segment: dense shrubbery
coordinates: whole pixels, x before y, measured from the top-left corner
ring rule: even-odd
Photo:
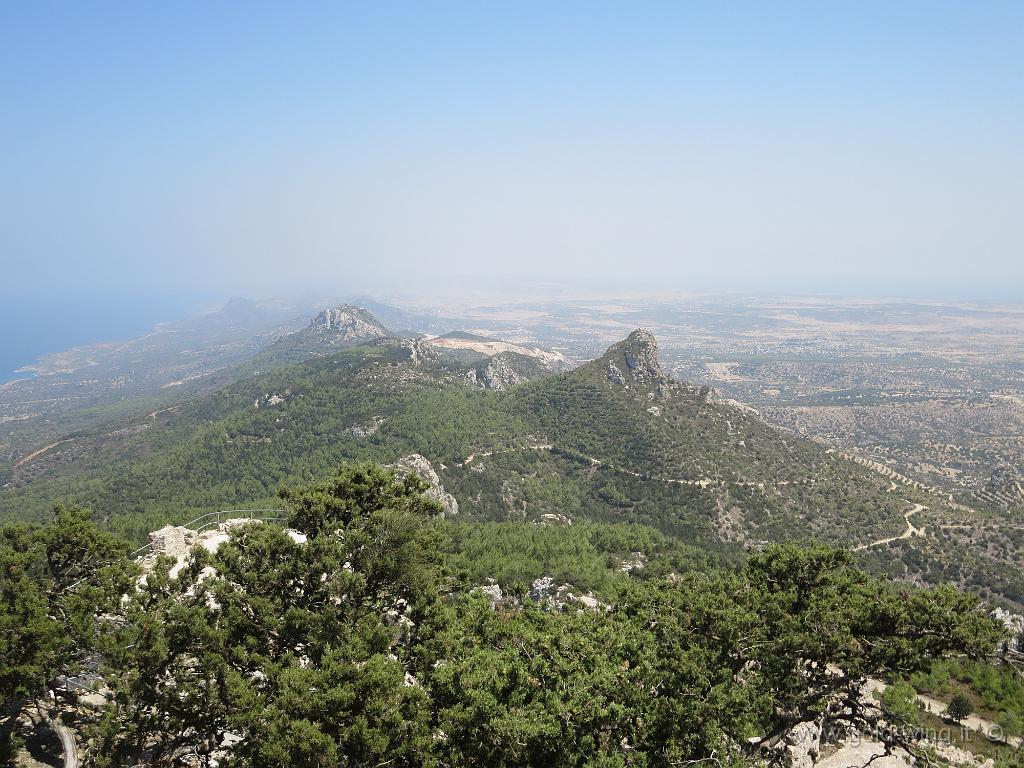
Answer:
[[[534,526],[438,522],[436,503],[420,495],[424,485],[366,464],[348,466],[334,478],[284,492],[291,524],[309,538],[303,544],[274,524],[242,525],[215,554],[201,551],[180,571],[168,559],[158,562],[136,591],[119,550],[80,517],[62,513],[55,528],[7,529],[0,539],[4,583],[3,627],[25,626],[19,658],[2,645],[0,679],[25,679],[3,693],[8,710],[41,695],[66,665],[87,653],[96,654],[112,689],[110,704],[95,718],[81,717],[75,726],[89,762],[110,766],[206,757],[224,747],[222,766],[669,766],[700,760],[735,766],[749,758],[755,742],[772,749],[797,722],[823,717],[865,726],[866,713],[837,706],[868,675],[911,675],[950,653],[982,658],[996,646],[1002,630],[981,612],[975,599],[948,588],[917,590],[873,579],[853,566],[847,553],[825,547],[772,546],[736,565],[721,564],[654,530],[617,525]],[[556,610],[515,598],[496,605],[472,587],[488,576],[507,586],[552,574],[599,592],[607,608]],[[59,583],[79,629],[55,644],[44,596]],[[636,576],[624,574],[620,563],[639,552],[648,564]],[[75,561],[90,564],[75,583],[65,571],[72,545]],[[22,620],[21,590],[39,595]],[[59,542],[71,524],[74,544]]]
[[[440,525],[448,540],[448,562],[451,575],[464,585],[482,584],[490,580],[506,590],[523,588],[539,577],[550,576],[560,583],[566,583],[604,595],[611,595],[618,585],[638,579],[650,579],[709,565],[710,559],[704,552],[648,527],[619,524],[597,524],[584,521],[570,525],[540,525],[522,522],[492,523],[471,523],[447,521]],[[629,573],[623,572],[623,564],[638,561],[642,566]]]
[[[134,590],[135,565],[126,558],[127,544],[94,526],[86,511],[58,507],[51,525],[9,525],[0,527],[0,761],[12,760],[15,734],[19,726],[17,718],[23,709],[46,695],[61,677],[77,673],[90,654],[104,649],[108,625],[99,617],[118,608],[121,596]]]

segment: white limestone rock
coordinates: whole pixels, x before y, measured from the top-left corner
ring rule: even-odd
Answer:
[[[544,576],[537,579],[532,583],[529,598],[534,601],[548,608],[558,610],[564,610],[573,605],[590,610],[608,609],[608,605],[598,600],[591,592],[579,589],[569,584],[557,584],[551,576]]]
[[[428,460],[420,454],[412,454],[399,460],[390,466],[399,478],[403,478],[410,473],[418,474],[430,486],[425,494],[441,503],[444,517],[450,517],[458,514],[458,503],[454,496],[446,492],[436,472]]]
[[[197,534],[190,529],[182,526],[167,525],[162,528],[149,534],[150,548],[153,555],[164,555],[177,558],[181,558],[188,554],[192,547],[197,541]]]

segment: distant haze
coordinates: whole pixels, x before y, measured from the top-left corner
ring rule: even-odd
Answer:
[[[44,303],[75,295],[273,295],[307,290],[344,295],[360,291],[526,291],[531,287],[703,291],[813,291],[850,294],[1022,298],[1024,288],[1024,3],[932,1],[894,3],[362,3],[300,4],[5,3],[0,13],[0,153],[4,157],[0,202],[0,302],[22,295]]]

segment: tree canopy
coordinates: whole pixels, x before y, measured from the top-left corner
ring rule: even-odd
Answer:
[[[59,678],[76,673],[97,652],[102,651],[109,624],[98,619],[118,606],[121,596],[133,590],[136,567],[126,558],[127,544],[94,525],[85,510],[57,506],[51,525],[9,525],[0,527],[0,729],[0,755],[11,756],[19,713],[26,705],[36,703],[58,687]]]
[[[354,464],[319,482],[281,492],[289,511],[288,528],[257,522],[230,527],[228,540],[211,552],[199,546],[183,561],[160,557],[137,583],[123,551],[76,511],[60,510],[52,528],[7,528],[2,533],[5,601],[1,627],[21,632],[22,645],[2,645],[4,688],[34,695],[84,648],[98,649],[109,688],[106,706],[78,728],[88,762],[98,765],[173,764],[247,766],[664,766],[707,762],[722,766],[778,757],[786,736],[800,723],[815,721],[869,729],[884,713],[859,693],[867,677],[910,677],[944,656],[986,658],[1004,637],[977,599],[948,587],[920,589],[876,579],[853,565],[850,553],[823,546],[770,545],[736,566],[700,557],[661,534],[622,526],[480,528],[441,521],[423,482],[371,464]],[[522,551],[498,577],[519,584],[548,568],[552,551],[566,566],[558,578],[584,581],[600,591],[594,607],[534,602],[519,587],[499,597],[480,590],[480,574],[518,546]],[[620,568],[623,549],[650,562],[634,575]]]

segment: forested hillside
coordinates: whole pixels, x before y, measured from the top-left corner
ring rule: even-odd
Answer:
[[[12,525],[0,528],[0,675],[4,714],[0,721],[0,760],[30,753],[49,760],[73,754],[85,765],[292,766],[448,766],[545,767],[787,764],[818,752],[793,735],[808,727],[820,729],[824,747],[852,733],[876,733],[895,753],[935,762],[935,746],[911,722],[865,693],[871,680],[928,673],[942,659],[967,658],[990,664],[1004,657],[1005,630],[974,597],[946,588],[921,590],[872,578],[852,565],[848,551],[777,544],[730,564],[646,527],[599,524],[472,523],[444,520],[424,481],[363,463],[284,493],[288,529],[257,521],[228,527],[219,546],[137,563],[124,556],[128,546],[95,527],[81,510],[61,509],[48,526]],[[999,766],[1014,764],[1011,748],[994,750]]]
[[[719,401],[710,390],[676,382],[662,372],[654,337],[638,331],[599,359],[570,372],[544,375],[502,391],[471,385],[462,369],[419,355],[417,344],[389,340],[341,349],[327,356],[251,375],[212,394],[193,399],[144,420],[120,422],[74,439],[16,471],[0,495],[0,516],[7,519],[43,519],[56,502],[88,506],[117,530],[137,540],[166,521],[183,521],[215,509],[272,504],[280,485],[326,475],[344,460],[373,459],[387,464],[415,452],[428,458],[465,518],[477,520],[536,520],[547,513],[612,522],[643,523],[711,549],[743,548],[769,541],[821,541],[857,546],[893,539],[892,545],[862,553],[873,569],[935,583],[949,579],[1018,602],[1024,600],[1024,581],[1012,562],[1023,541],[975,552],[968,561],[937,525],[928,536],[905,538],[906,512],[916,505],[930,515],[941,514],[945,500],[893,482],[799,437],[778,432],[747,409]]]

